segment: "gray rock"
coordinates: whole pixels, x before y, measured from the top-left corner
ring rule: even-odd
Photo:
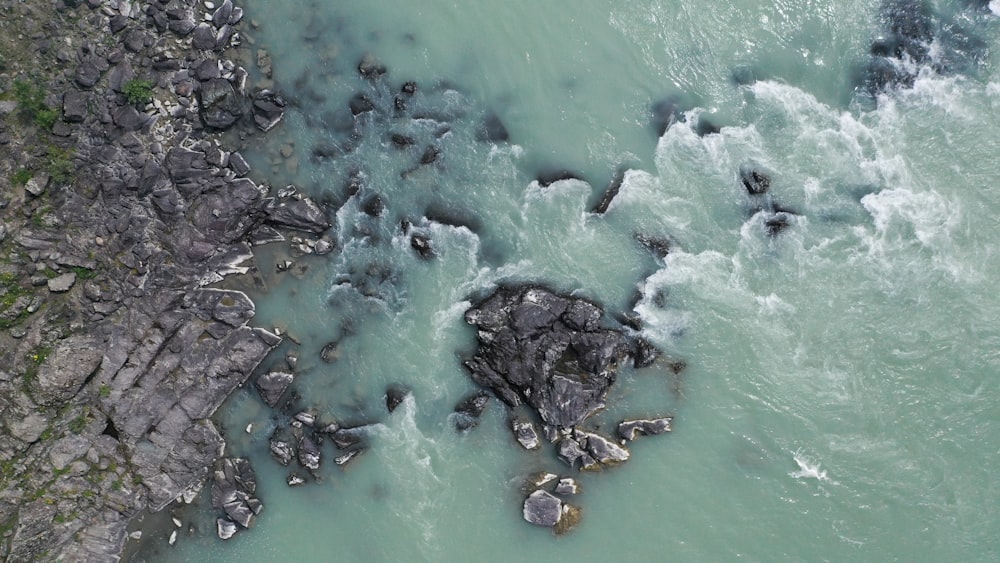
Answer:
[[[263,131],[268,131],[274,127],[283,117],[286,105],[285,101],[281,96],[274,92],[265,89],[260,91],[254,96],[253,105],[253,113],[256,126]]]
[[[217,534],[220,539],[227,540],[233,537],[237,533],[238,529],[237,524],[226,518],[220,518],[217,519]]]
[[[216,46],[216,32],[210,24],[206,23],[199,23],[194,29],[192,33],[192,45],[195,49],[202,50],[214,50]]]
[[[60,341],[38,369],[37,377],[31,383],[33,394],[37,402],[46,405],[61,404],[75,396],[89,376],[99,368],[104,354],[104,345],[90,335],[74,335]]]
[[[561,495],[574,495],[579,494],[580,490],[579,484],[575,479],[567,477],[568,478],[561,478],[557,484],[554,490],[555,493]]]
[[[354,449],[334,458],[335,464],[339,466],[344,466],[351,462],[359,456],[365,451],[362,447],[358,449]]]
[[[288,486],[297,486],[305,483],[305,479],[297,474],[296,473],[292,473],[287,476],[286,482]]]
[[[583,446],[590,457],[594,460],[593,465],[584,461],[581,469],[588,470],[598,469],[602,466],[612,465],[625,462],[630,458],[630,453],[627,449],[604,437],[594,433],[584,432],[578,430],[574,432],[574,436],[579,443]]]
[[[38,172],[26,183],[25,188],[26,192],[35,197],[41,196],[44,192],[50,180],[50,176],[44,172]]]
[[[140,130],[148,121],[147,116],[137,111],[135,107],[131,105],[125,105],[115,109],[112,115],[114,124],[128,132]]]
[[[599,327],[599,321],[603,313],[598,306],[582,299],[557,295],[544,288],[528,287],[501,287],[493,295],[467,311],[465,320],[478,328],[479,348],[474,358],[465,363],[474,380],[492,391],[512,408],[524,402],[534,408],[544,423],[561,428],[574,428],[595,412],[604,408],[608,391],[616,379],[618,365],[629,353],[628,342],[620,332]]]
[[[465,398],[456,405],[455,410],[455,418],[454,422],[456,427],[459,431],[466,431],[478,425],[478,421],[489,401],[490,397],[487,393],[480,391]]]
[[[519,418],[512,420],[512,429],[516,439],[526,450],[537,450],[541,445],[537,431],[534,425],[531,421]]]
[[[620,437],[626,440],[634,440],[640,435],[656,435],[671,431],[672,417],[659,417],[661,418],[647,419],[625,420],[618,424],[617,431]]]
[[[228,81],[220,78],[210,80],[202,84],[197,93],[197,97],[199,105],[199,116],[206,127],[223,130],[231,127],[245,112],[243,101],[235,91],[232,84]]]
[[[221,28],[230,23],[230,19],[232,15],[234,7],[231,0],[225,0],[215,11],[212,16],[212,23],[217,28]]]
[[[304,197],[300,199],[289,199],[267,206],[267,222],[277,226],[312,233],[321,233],[329,229],[332,225],[324,210],[311,199]]]
[[[283,466],[288,466],[295,457],[295,453],[293,447],[289,442],[272,437],[270,441],[270,450],[273,457]]]
[[[262,399],[271,407],[275,407],[288,387],[294,381],[294,374],[286,372],[274,371],[258,376],[256,383],[256,387]]]
[[[298,458],[300,465],[313,472],[319,469],[321,461],[321,451],[318,446],[309,436],[303,435],[298,444]]]
[[[89,113],[88,102],[88,98],[85,93],[75,90],[68,90],[63,97],[63,119],[68,122],[73,123],[82,123]]]
[[[47,285],[50,292],[57,293],[63,293],[68,291],[72,288],[76,281],[76,272],[69,272],[47,280]]]
[[[540,526],[549,527],[553,527],[558,524],[562,516],[562,501],[550,493],[542,490],[536,490],[530,494],[523,504],[523,518],[530,523]]]

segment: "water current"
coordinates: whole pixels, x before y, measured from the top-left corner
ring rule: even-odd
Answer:
[[[250,529],[223,543],[215,535],[215,512],[205,503],[187,511],[175,546],[157,535],[136,558],[151,561],[731,561],[995,561],[1000,555],[1000,483],[993,472],[1000,452],[1000,58],[1000,7],[981,2],[936,2],[930,64],[916,65],[913,85],[871,97],[856,86],[873,41],[886,29],[877,0],[723,0],[709,3],[673,0],[343,2],[249,0],[244,46],[270,52],[276,85],[292,105],[284,122],[248,153],[257,174],[277,188],[290,184],[331,208],[338,249],[328,256],[296,256],[283,243],[259,247],[257,260],[266,289],[255,292],[258,326],[277,327],[289,338],[263,368],[284,367],[286,354],[297,356],[294,409],[269,410],[249,384],[219,412],[230,452],[253,460],[265,509]],[[577,475],[549,452],[526,453],[513,441],[502,406],[492,401],[477,429],[458,434],[447,415],[474,386],[460,364],[476,346],[473,329],[462,320],[471,299],[504,282],[538,282],[597,301],[610,312],[637,312],[647,339],[688,366],[677,376],[664,364],[621,373],[603,417],[674,415],[674,432],[635,442],[629,463],[600,473]],[[369,423],[369,451],[342,469],[327,441],[319,477],[295,488],[267,451],[270,433],[301,408],[349,424]],[[562,537],[521,519],[521,480],[540,469],[580,477],[583,520]],[[768,196],[749,196],[738,175],[750,165],[772,178]],[[436,257],[421,260],[399,226],[404,218],[431,240]],[[392,382],[410,386],[413,395],[390,416],[382,397]],[[683,111],[661,136],[651,107],[666,100]],[[668,239],[673,249],[662,260],[636,242],[636,235]],[[388,71],[374,82],[358,75],[358,63],[368,53]],[[591,212],[617,173],[621,189],[604,214]],[[489,115],[502,122],[510,139],[483,139]],[[766,227],[773,206],[791,211],[779,233]],[[408,80],[418,88],[398,110],[394,100]],[[575,177],[543,186],[535,179],[563,171]],[[335,363],[319,358],[323,346],[339,341]],[[377,194],[385,209],[378,218],[363,212]],[[370,108],[354,118],[350,100]],[[280,274],[274,264],[288,259],[295,265]]]

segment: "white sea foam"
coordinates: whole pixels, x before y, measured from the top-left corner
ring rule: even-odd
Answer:
[[[798,479],[814,479],[821,482],[826,482],[830,481],[826,470],[822,470],[819,463],[814,461],[802,454],[801,449],[793,453],[793,459],[799,467],[798,471],[789,473],[789,476]]]

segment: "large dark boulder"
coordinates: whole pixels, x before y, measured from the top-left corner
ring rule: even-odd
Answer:
[[[619,363],[629,354],[629,343],[620,332],[599,326],[604,311],[596,305],[583,299],[558,295],[541,287],[526,286],[522,287],[501,287],[491,296],[467,311],[465,320],[478,328],[479,347],[476,355],[465,363],[475,381],[492,390],[499,398],[512,407],[523,403],[533,407],[547,425],[560,428],[573,428],[594,413],[604,408],[608,390],[615,380]]]
[[[289,199],[274,203],[267,208],[267,222],[280,227],[319,234],[330,228],[332,224],[323,209],[311,199],[304,197],[300,199]]]
[[[258,391],[262,399],[271,407],[276,407],[285,391],[294,379],[294,374],[280,371],[273,371],[261,375],[257,378],[256,385]]]
[[[199,105],[199,116],[206,127],[223,130],[232,126],[245,114],[244,101],[236,92],[232,84],[228,80],[217,78],[203,83],[197,93],[197,97]]]

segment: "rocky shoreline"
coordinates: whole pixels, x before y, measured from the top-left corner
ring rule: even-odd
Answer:
[[[284,102],[273,90],[248,87],[248,51],[240,48],[243,11],[228,0],[215,4],[190,0],[116,0],[3,2],[0,72],[0,149],[7,155],[0,167],[0,347],[3,363],[0,373],[0,554],[8,561],[118,561],[132,520],[181,499],[190,502],[222,455],[225,442],[210,416],[282,339],[274,333],[249,326],[255,307],[245,293],[208,287],[231,274],[248,272],[253,244],[284,239],[272,226],[306,231],[310,240],[330,226],[321,208],[301,197],[275,204],[267,188],[246,177],[251,169],[239,152],[228,148],[235,139],[271,129],[283,116]],[[217,466],[222,473],[245,473],[243,465],[232,461]],[[229,142],[219,132],[232,128]],[[240,510],[241,525],[250,519]]]

